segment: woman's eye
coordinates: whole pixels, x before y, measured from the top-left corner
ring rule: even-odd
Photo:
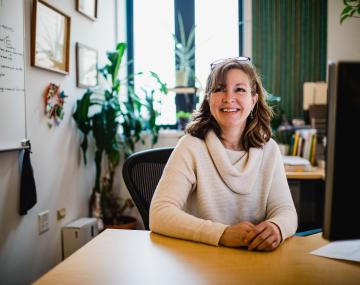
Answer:
[[[224,87],[218,86],[220,87],[216,87],[214,90],[214,93],[221,92],[222,92],[224,91]]]
[[[245,92],[247,91],[243,88],[239,88],[241,87],[237,88],[236,87],[235,92]]]

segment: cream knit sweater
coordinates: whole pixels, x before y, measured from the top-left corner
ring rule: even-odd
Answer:
[[[280,151],[274,140],[270,139],[262,148],[250,148],[250,152],[226,150],[214,132],[210,131],[204,140],[186,134],[178,143],[168,161],[153,197],[150,208],[150,229],[155,232],[174,237],[217,245],[226,227],[244,221],[249,221],[255,224],[267,220],[277,224],[281,231],[282,239],[284,240],[295,233],[297,228],[297,215],[288,185]]]

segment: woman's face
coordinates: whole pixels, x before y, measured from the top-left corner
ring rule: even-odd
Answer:
[[[247,118],[257,101],[259,95],[252,96],[250,81],[248,75],[241,70],[237,69],[232,69],[227,72],[225,80],[225,86],[216,86],[215,90],[210,95],[209,101],[211,114],[215,119],[223,132],[232,131],[237,132],[242,131],[245,127]]]

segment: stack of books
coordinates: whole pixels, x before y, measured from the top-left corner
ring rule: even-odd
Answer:
[[[309,160],[306,159],[298,156],[283,156],[283,160],[285,169],[287,172],[302,172],[311,171],[312,169],[312,167]]]
[[[290,155],[295,156],[297,156],[303,158],[311,163],[311,165],[315,165],[316,163],[316,156],[317,134],[317,130],[313,128],[310,128],[306,129],[300,129],[296,130],[290,141]]]

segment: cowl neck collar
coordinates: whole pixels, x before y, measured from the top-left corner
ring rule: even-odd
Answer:
[[[222,179],[231,191],[240,194],[249,194],[253,188],[253,186],[258,177],[260,167],[262,158],[263,150],[259,148],[252,148],[240,159],[233,164],[231,162],[228,156],[227,151],[212,129],[207,134],[205,138],[205,142],[210,155],[217,170]]]

